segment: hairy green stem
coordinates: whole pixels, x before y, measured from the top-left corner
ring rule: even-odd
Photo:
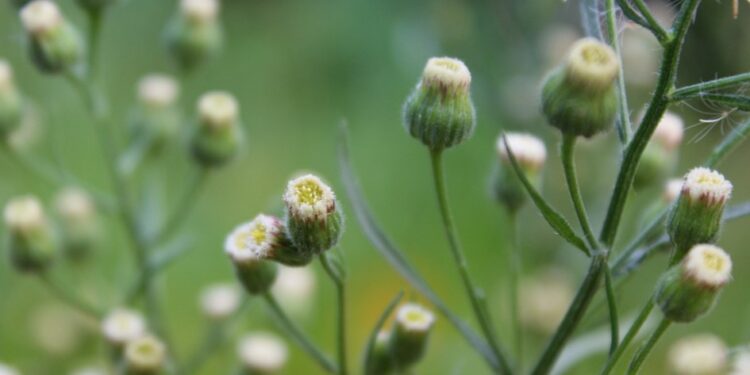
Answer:
[[[346,319],[346,304],[345,281],[343,276],[332,265],[328,254],[324,253],[319,256],[320,261],[325,271],[334,283],[337,291],[337,340],[338,362],[339,360],[338,371],[338,375],[346,375],[348,372],[347,360]]]
[[[438,150],[431,150],[431,161],[433,176],[433,180],[435,188],[443,225],[449,244],[450,249],[461,278],[463,285],[471,304],[474,314],[480,325],[482,332],[497,358],[503,358],[498,342],[496,338],[494,329],[487,315],[483,310],[482,303],[482,297],[471,279],[468,268],[468,264],[462,251],[448,203],[442,164],[442,151]],[[505,361],[501,361],[501,365],[505,373],[513,373]]]
[[[671,324],[671,321],[663,317],[661,321],[649,338],[638,351],[630,363],[627,373],[629,375],[638,373],[643,363],[654,347],[657,342],[662,336]]]
[[[600,375],[606,375],[610,373],[619,360],[638,333],[653,309],[654,305],[653,299],[650,296],[647,302],[628,330],[622,341],[615,351],[608,359],[604,367],[600,373]]]
[[[565,345],[584,316],[586,311],[598,289],[606,263],[607,256],[605,252],[597,251],[593,255],[588,272],[577,293],[563,320],[548,344],[531,373],[533,375],[545,375],[549,373]]]
[[[666,43],[669,38],[669,33],[663,29],[663,28],[659,23],[643,0],[633,0],[637,8],[648,24],[648,28],[653,32],[657,39],[661,43]]]
[[[674,86],[680,56],[686,34],[693,16],[701,0],[686,0],[683,5],[673,25],[672,36],[665,46],[657,85],[642,121],[633,138],[626,148],[622,164],[619,171],[602,230],[600,236],[601,241],[605,247],[611,248],[614,242],[627,198],[634,179],[636,170],[641,156],[659,121],[666,110],[670,100],[669,96]]]
[[[329,373],[336,374],[340,372],[336,364],[332,361],[314,344],[306,336],[294,323],[287,315],[270,292],[265,292],[262,296],[274,317],[281,326],[302,349],[305,352],[323,369]]]
[[[610,268],[609,265],[605,265],[604,275],[605,277],[605,288],[610,320],[610,355],[612,355],[617,349],[619,342],[619,321],[615,290]]]
[[[701,94],[705,92],[718,90],[750,82],[750,72],[740,74],[699,83],[675,89],[670,97],[673,101],[682,100],[693,97],[700,97]]]
[[[600,247],[591,227],[581,195],[575,168],[574,155],[574,149],[576,140],[576,136],[564,135],[561,147],[561,155],[564,172],[571,200],[573,204],[579,222],[589,246],[593,251]]]
[[[714,168],[722,161],[723,161],[730,152],[737,148],[742,141],[750,134],[750,118],[738,127],[732,130],[713,151],[704,165],[707,167]]]
[[[622,64],[619,64],[617,81],[618,107],[618,116],[617,129],[619,138],[623,144],[627,144],[632,136],[632,125],[630,119],[626,88],[625,85],[624,72]],[[615,52],[617,57],[621,62],[621,55],[616,16],[615,0],[606,0],[606,22],[607,26],[608,42]]]

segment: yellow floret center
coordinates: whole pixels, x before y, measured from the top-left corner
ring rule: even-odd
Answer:
[[[310,180],[305,181],[301,182],[294,187],[295,194],[299,202],[304,204],[313,205],[321,200],[324,194],[324,192],[320,185],[314,181]]]
[[[456,62],[449,60],[445,59],[447,60],[441,60],[435,61],[435,65],[454,71],[456,71],[460,70],[460,66]]]
[[[601,47],[594,45],[590,45],[592,46],[587,46],[582,49],[581,53],[584,60],[585,61],[592,64],[605,65],[609,63],[609,55]]]
[[[409,311],[405,316],[406,320],[412,322],[417,323],[421,323],[426,321],[426,319],[425,314],[415,310],[416,311]]]
[[[725,259],[721,256],[717,254],[709,252],[703,253],[703,262],[706,267],[711,270],[715,272],[719,272],[725,269]]]
[[[723,183],[723,179],[720,177],[714,174],[708,173],[704,173],[706,174],[701,174],[697,179],[696,181],[700,184],[707,185],[715,185],[713,186],[719,185]]]
[[[267,237],[267,230],[266,226],[258,222],[252,230],[251,229],[250,235],[255,243],[259,245],[265,241]]]

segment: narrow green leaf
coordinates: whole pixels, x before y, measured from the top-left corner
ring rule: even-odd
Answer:
[[[367,375],[374,375],[372,371],[372,365],[371,361],[372,351],[376,342],[377,336],[382,329],[387,319],[392,313],[404,295],[404,291],[400,291],[389,303],[380,316],[373,328],[368,338],[363,354],[364,361],[363,362],[364,373]]]
[[[714,93],[702,93],[699,97],[703,100],[723,105],[741,110],[741,111],[750,112],[750,97],[748,96],[734,94]]]
[[[552,208],[545,200],[528,180],[518,164],[516,159],[503,134],[503,140],[508,151],[509,158],[515,172],[542,215],[555,232],[569,243],[582,251],[588,256],[589,250],[584,242],[574,231],[564,217]]]
[[[441,300],[403,256],[401,252],[382,231],[367,206],[350,162],[346,123],[341,124],[338,154],[341,175],[346,192],[353,207],[356,219],[367,237],[379,253],[417,290],[434,305],[437,310],[450,321],[450,322],[479,353],[496,372],[500,372],[499,361],[505,360],[495,356],[488,344],[481,338]]]

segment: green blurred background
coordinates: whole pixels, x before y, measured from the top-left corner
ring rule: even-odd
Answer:
[[[181,105],[188,115],[201,92],[214,89],[228,90],[239,97],[248,143],[239,160],[213,174],[185,227],[194,242],[189,253],[159,278],[159,290],[178,354],[190,353],[206,326],[196,300],[205,284],[233,279],[230,263],[222,252],[222,239],[231,228],[263,211],[277,212],[284,183],[298,170],[313,170],[328,179],[339,194],[349,219],[342,246],[349,272],[351,357],[358,360],[367,334],[389,299],[401,289],[413,300],[424,302],[367,242],[354,219],[339,179],[336,161],[336,130],[343,117],[350,123],[353,160],[371,207],[387,232],[445,300],[468,321],[473,321],[441,229],[429,172],[427,151],[402,130],[400,105],[417,80],[427,57],[445,55],[460,57],[471,70],[479,124],[472,140],[446,154],[450,196],[473,275],[488,295],[501,337],[510,338],[506,253],[512,230],[502,209],[488,198],[488,177],[495,161],[494,142],[501,127],[532,132],[546,139],[550,154],[543,193],[572,219],[556,151],[558,135],[538,114],[538,83],[576,35],[580,36],[578,0],[487,1],[413,1],[387,0],[311,1],[223,0],[221,16],[227,38],[223,52],[183,82]],[[0,362],[10,363],[29,374],[57,374],[101,360],[105,350],[89,324],[71,336],[68,310],[53,299],[35,278],[16,274],[3,258],[0,268]],[[88,113],[65,79],[39,74],[26,58],[24,37],[12,5],[2,4],[0,11],[0,57],[13,63],[19,87],[37,108],[41,135],[32,152],[40,159],[58,163],[95,187],[110,188]],[[150,72],[175,73],[160,39],[166,22],[176,9],[176,1],[132,0],[121,2],[107,14],[101,51],[101,74],[121,131],[134,101],[136,80]],[[733,21],[729,2],[704,1],[688,40],[679,80],[682,84],[750,70],[750,7],[743,2],[739,19]],[[664,355],[670,342],[694,332],[714,332],[732,346],[750,341],[750,313],[745,288],[750,287],[750,256],[745,251],[747,218],[727,224],[720,242],[735,259],[735,276],[713,313],[693,324],[674,327],[658,347],[644,374],[665,373]],[[108,217],[106,241],[87,265],[58,264],[63,279],[102,305],[112,304],[134,277],[134,266],[121,225]],[[527,275],[552,264],[563,267],[576,284],[582,277],[587,261],[553,235],[532,207],[523,210],[520,227],[524,270]],[[580,146],[578,161],[586,201],[593,221],[600,224],[618,161],[614,131]],[[415,372],[422,374],[483,374],[489,371],[448,322],[439,317],[427,357]],[[704,159],[711,147],[743,117],[738,113],[713,126],[699,123],[697,119],[718,117],[723,110],[698,104],[675,107],[689,125],[678,171],[680,175]],[[625,38],[625,64],[634,115],[645,100],[656,76],[657,46],[640,32],[628,29]],[[318,289],[308,316],[300,321],[306,331],[331,354],[334,350],[335,295],[317,263]],[[0,158],[0,200],[31,192],[50,203],[56,190],[38,182],[4,156]],[[158,167],[165,207],[171,207],[187,182],[191,167],[184,148],[176,146]],[[626,285],[619,299],[625,317],[642,304],[665,260],[658,257]],[[720,169],[735,183],[734,203],[750,198],[746,163],[750,147],[738,150]],[[642,212],[660,193],[646,190],[632,194],[619,242],[624,242],[642,220]],[[253,329],[275,330],[262,303],[253,301],[241,325],[232,330],[233,338]],[[235,365],[235,352],[231,342],[201,372],[220,375]],[[317,367],[293,345],[287,374],[317,374]],[[86,20],[71,0],[60,0],[66,15],[83,29]],[[526,362],[536,357],[546,338],[529,333]],[[594,373],[603,357],[595,356],[570,371],[576,374]],[[606,323],[601,311],[588,316],[588,329]],[[654,0],[653,7],[668,11],[669,5]]]

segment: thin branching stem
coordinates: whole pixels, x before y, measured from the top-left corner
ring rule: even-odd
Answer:
[[[619,6],[625,16],[632,21],[645,28],[651,31],[658,41],[663,45],[669,40],[669,33],[664,30],[657,22],[654,24],[650,22],[635,9],[629,2],[629,0],[616,0]]]
[[[619,320],[614,283],[609,265],[605,265],[604,275],[605,277],[605,289],[610,321],[610,355],[612,355],[617,349],[619,342]]]
[[[647,5],[643,0],[633,0],[635,5],[648,24],[648,28],[653,32],[657,39],[661,43],[666,43],[669,39],[669,34],[659,23]]]
[[[636,374],[639,372],[640,368],[652,350],[659,339],[660,339],[671,324],[671,321],[663,317],[661,321],[649,338],[638,351],[631,361],[627,371],[628,375]]]
[[[750,82],[750,72],[744,73],[695,84],[675,89],[670,96],[671,100],[676,101],[696,97],[700,97],[702,93],[710,91],[720,90],[726,88],[739,85]]]
[[[337,365],[324,354],[295,324],[287,315],[270,292],[265,292],[262,296],[274,317],[280,325],[302,349],[306,353],[322,368],[327,372],[333,374],[339,373]]]
[[[523,331],[520,317],[519,296],[519,281],[522,270],[522,265],[519,228],[518,221],[517,212],[512,212],[509,217],[511,224],[511,229],[513,240],[509,246],[508,255],[509,274],[508,281],[510,299],[511,319],[513,326],[513,332],[515,341],[516,369],[523,369]]]
[[[338,369],[338,375],[345,375],[348,373],[347,357],[347,346],[346,321],[347,317],[346,312],[346,304],[345,279],[339,270],[334,267],[327,252],[319,256],[320,261],[325,271],[334,283],[337,291],[337,333]]]
[[[607,375],[613,370],[618,361],[635,338],[638,333],[653,309],[654,305],[653,299],[649,298],[639,314],[628,330],[622,341],[613,354],[608,359],[604,367],[600,373],[600,375]]]
[[[157,245],[168,239],[179,229],[181,225],[187,218],[192,208],[196,206],[197,200],[208,177],[209,170],[202,166],[195,174],[193,178],[188,184],[182,196],[177,203],[173,211],[167,219],[164,224],[150,244]]]
[[[704,165],[707,167],[714,168],[744,141],[750,132],[750,118],[738,127],[732,130],[713,151]]]
[[[605,247],[611,248],[614,242],[627,198],[634,179],[637,166],[642,154],[658,123],[666,110],[670,100],[669,95],[673,89],[678,67],[679,59],[687,32],[693,16],[701,0],[686,0],[683,5],[673,25],[673,34],[664,49],[658,82],[655,90],[642,121],[635,134],[625,151],[623,161],[616,180],[614,191],[611,198],[600,236],[600,240]]]
[[[568,187],[569,194],[575,210],[578,220],[583,231],[589,247],[594,250],[600,247],[591,227],[581,194],[575,168],[574,155],[576,136],[564,135],[561,147],[561,157],[565,176]]]
[[[102,319],[103,311],[84,300],[64,285],[59,281],[53,280],[49,274],[45,272],[39,273],[39,278],[47,289],[60,300],[77,311],[96,320]]]
[[[482,303],[482,297],[471,279],[468,264],[462,250],[453,221],[452,215],[449,209],[442,163],[442,151],[438,150],[431,150],[431,161],[433,176],[433,180],[436,191],[438,203],[444,229],[449,243],[449,247],[455,263],[457,267],[466,293],[470,301],[475,316],[479,323],[483,334],[497,357],[503,358],[495,333],[494,328],[483,310]],[[506,364],[502,361],[502,365],[506,366],[505,372],[512,373]]]

